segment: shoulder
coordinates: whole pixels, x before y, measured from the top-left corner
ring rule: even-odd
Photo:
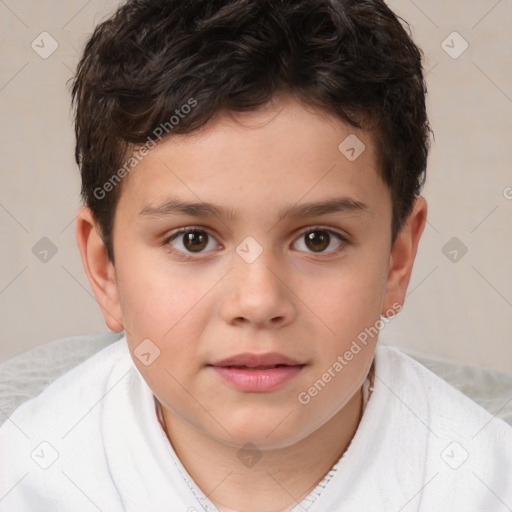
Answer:
[[[54,421],[71,412],[78,403],[89,403],[98,398],[105,392],[113,378],[122,371],[128,371],[132,364],[125,337],[101,350],[80,364],[71,369],[47,386],[40,394],[24,403],[14,411],[10,417],[11,423],[14,421],[22,423],[29,419],[31,424],[36,420],[47,422]],[[1,433],[4,428],[0,428]]]
[[[76,468],[82,466],[81,475],[88,473],[87,478],[93,485],[100,485],[101,480],[106,481],[108,476],[105,469],[103,441],[99,422],[103,416],[104,398],[113,394],[114,389],[129,385],[130,375],[134,376],[135,368],[124,337],[118,341],[100,351],[53,382],[45,390],[16,409],[0,428],[0,499],[0,512],[10,504],[17,510],[47,510],[61,502],[49,502],[49,496],[59,494],[64,501],[68,498],[65,489],[68,485],[71,493],[78,492],[71,482],[76,476]],[[93,471],[89,471],[86,460],[94,461]]]
[[[395,427],[400,431],[401,439],[396,446],[416,451],[415,456],[418,464],[423,466],[424,483],[428,483],[423,494],[423,505],[439,506],[440,500],[458,500],[459,506],[452,510],[463,510],[465,506],[474,506],[478,503],[500,511],[503,504],[495,497],[512,502],[512,427],[496,417],[418,362],[394,347],[380,345],[376,352],[376,387],[381,396],[386,395],[390,410],[394,410]]]
[[[443,430],[448,430],[452,427],[458,431],[462,428],[459,421],[463,420],[468,427],[475,422],[487,422],[491,419],[495,428],[508,434],[512,434],[512,427],[503,421],[495,417],[477,403],[436,374],[414,359],[395,347],[387,345],[379,345],[376,354],[376,362],[380,369],[380,377],[399,387],[400,394],[407,395],[407,391],[403,389],[403,385],[427,399],[429,418]]]

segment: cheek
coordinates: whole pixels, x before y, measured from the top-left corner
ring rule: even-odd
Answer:
[[[302,289],[299,296],[308,298],[305,302],[312,312],[316,314],[325,327],[326,339],[339,340],[339,343],[344,343],[356,336],[363,330],[373,324],[380,318],[381,306],[385,290],[385,273],[381,265],[376,265],[371,262],[362,265],[360,261],[350,265],[340,266],[339,272],[330,274],[323,279],[307,280],[303,282]]]
[[[146,263],[143,258],[132,257],[119,262],[118,277],[118,285],[124,322],[128,343],[135,363],[149,386],[156,392],[163,389],[168,394],[179,396],[181,391],[178,382],[188,382],[198,370],[197,342],[204,327],[202,320],[211,315],[211,303],[205,295],[211,286],[209,279],[197,279],[192,284],[190,272],[157,262]],[[148,339],[158,348],[148,347],[159,355],[148,367],[137,358],[137,348]]]
[[[143,259],[131,258],[119,263],[118,274],[118,287],[123,318],[126,329],[148,337],[154,336],[160,339],[168,338],[174,330],[180,331],[188,324],[187,319],[189,314],[193,309],[197,316],[196,307],[212,285],[209,280],[195,277],[183,267],[169,265],[152,262],[145,263]]]

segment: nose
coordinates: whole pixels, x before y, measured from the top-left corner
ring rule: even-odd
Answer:
[[[246,325],[258,328],[281,328],[293,322],[297,311],[294,295],[287,282],[289,277],[271,256],[270,251],[265,251],[252,263],[245,262],[237,253],[233,258],[234,269],[229,273],[227,285],[228,290],[221,305],[221,315],[225,322],[231,325]]]

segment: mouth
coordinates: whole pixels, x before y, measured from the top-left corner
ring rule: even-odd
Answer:
[[[280,364],[276,364],[278,365],[258,366],[238,365],[218,366],[216,367],[225,368],[243,369],[258,370],[266,370],[278,368],[282,367],[295,366],[304,366],[302,365],[294,365]]]
[[[258,353],[244,353],[226,358],[211,364],[211,366],[220,367],[258,368],[266,369],[281,366],[291,366],[304,365],[300,361],[282,354],[273,352],[275,353],[256,354]]]
[[[277,353],[265,354],[251,354],[245,353],[225,359],[209,365],[217,376],[230,386],[240,391],[254,393],[258,393],[274,391],[282,387],[286,383],[298,375],[306,365],[292,358]]]

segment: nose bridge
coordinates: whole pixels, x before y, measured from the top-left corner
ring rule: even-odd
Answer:
[[[236,254],[233,254],[233,268],[230,279],[230,292],[223,305],[222,309],[225,320],[230,323],[243,319],[249,323],[264,324],[271,321],[275,323],[278,319],[281,324],[286,323],[292,319],[295,309],[291,295],[285,284],[285,276],[280,277],[282,267],[281,263],[270,249],[265,249],[253,239],[244,241],[236,248]]]
[[[279,283],[274,272],[270,269],[275,269],[276,265],[268,256],[260,255],[255,261],[248,263],[241,258],[237,258],[238,260],[235,264],[235,273],[239,286],[253,289],[268,293],[275,293]]]
[[[268,300],[272,294],[280,293],[280,283],[275,274],[277,268],[281,266],[277,261],[271,249],[264,248],[258,244],[257,247],[254,241],[249,240],[243,242],[237,247],[236,254],[233,259],[237,290],[245,293],[264,294],[269,294]]]

